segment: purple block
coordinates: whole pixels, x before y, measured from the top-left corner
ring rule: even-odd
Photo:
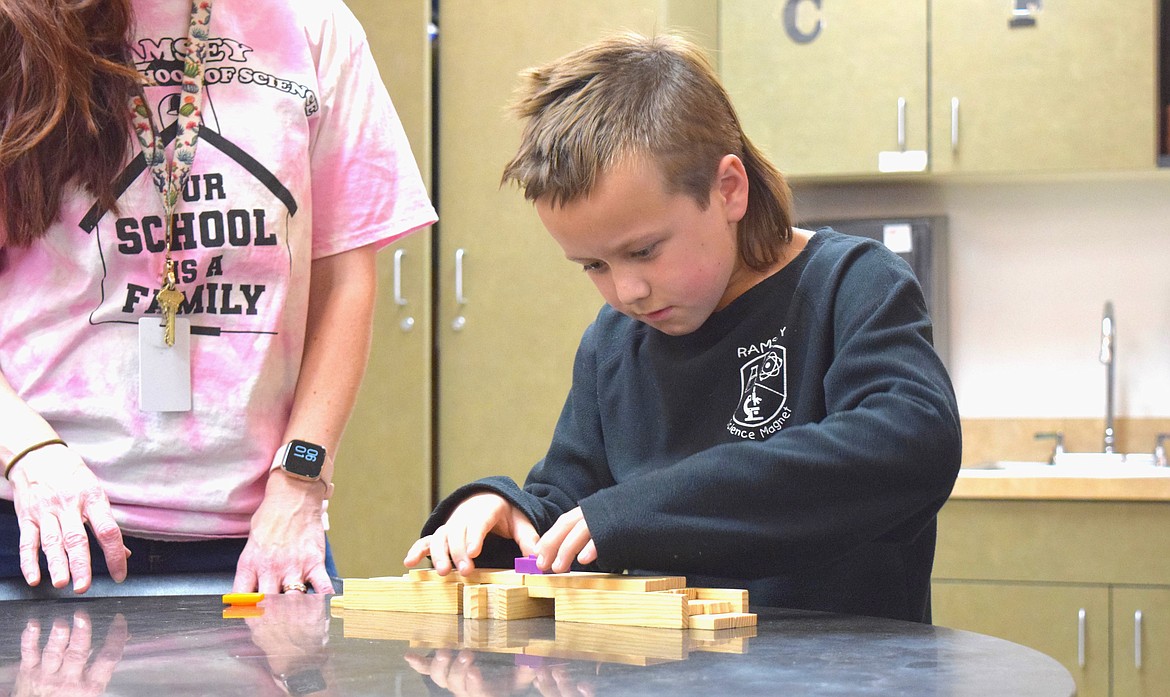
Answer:
[[[520,654],[516,654],[514,660],[514,665],[536,669],[544,668],[547,662],[545,657],[536,655]]]
[[[514,570],[519,573],[534,574],[541,574],[545,573],[537,566],[535,554],[527,556],[515,558]]]

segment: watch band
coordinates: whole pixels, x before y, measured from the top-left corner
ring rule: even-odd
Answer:
[[[303,481],[317,481],[323,484],[325,488],[324,500],[330,499],[334,491],[334,486],[332,482],[333,468],[333,460],[322,446],[314,446],[326,454],[318,476],[312,477],[296,473],[286,468],[286,460],[290,449],[296,441],[288,441],[277,450],[269,472],[279,470],[286,476]],[[310,445],[305,441],[299,442]]]

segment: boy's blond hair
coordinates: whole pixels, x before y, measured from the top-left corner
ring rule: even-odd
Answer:
[[[705,210],[721,158],[735,153],[744,163],[749,182],[749,205],[738,231],[740,257],[751,268],[762,271],[774,265],[792,234],[790,191],[782,175],[746,137],[728,96],[711,65],[695,45],[680,37],[667,35],[648,37],[626,31],[603,39],[548,64],[524,71],[513,107],[514,114],[526,121],[520,148],[503,173],[502,181],[520,184],[528,201],[546,196],[552,205],[562,205],[590,194],[600,175],[625,158],[646,156],[660,166],[668,193],[688,194]]]

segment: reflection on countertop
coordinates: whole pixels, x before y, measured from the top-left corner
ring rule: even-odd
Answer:
[[[405,641],[414,650],[472,650],[484,653],[499,653],[523,657],[528,665],[538,665],[549,659],[570,659],[643,666],[687,659],[694,652],[747,653],[749,639],[758,635],[755,626],[716,630],[687,630],[566,622],[536,623],[511,620],[469,620],[457,615],[427,615],[422,623],[417,614],[368,610],[335,610],[333,616],[342,618],[345,638]]]
[[[572,694],[606,695],[815,694],[830,696],[879,694],[972,696],[994,694],[1066,697],[1075,689],[1071,676],[1058,662],[1036,651],[992,637],[909,622],[761,608],[756,628],[702,632],[554,622],[551,618],[516,620],[474,620],[456,616],[363,611],[332,618],[323,596],[278,595],[266,597],[252,617],[233,618],[217,596],[116,597],[9,601],[0,606],[0,693],[35,694],[378,695],[525,695]]]

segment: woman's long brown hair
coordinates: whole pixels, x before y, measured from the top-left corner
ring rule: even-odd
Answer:
[[[130,52],[133,18],[130,0],[0,0],[0,216],[0,245],[26,246],[43,235],[57,217],[63,192],[72,181],[84,186],[105,209],[115,209],[114,180],[124,165],[130,139],[129,98],[138,88]]]

